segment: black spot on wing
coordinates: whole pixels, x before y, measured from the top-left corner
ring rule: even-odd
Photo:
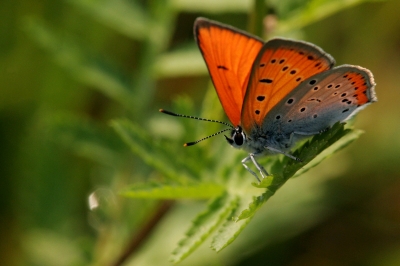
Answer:
[[[263,101],[265,98],[265,96],[257,96],[256,100],[257,99],[259,101]]]
[[[220,69],[225,70],[229,70],[226,66],[220,65],[218,65],[217,68]]]
[[[264,78],[265,79],[260,79],[259,82],[265,83],[269,84],[273,82],[273,80],[272,79]]]

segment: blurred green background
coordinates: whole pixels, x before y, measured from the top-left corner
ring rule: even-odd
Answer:
[[[202,15],[246,30],[253,1],[192,1],[188,0],[154,1],[104,0],[26,1],[1,0],[0,5],[0,162],[0,256],[2,265],[112,265],[126,248],[132,236],[140,233],[159,205],[157,201],[127,199],[118,195],[118,191],[133,183],[159,177],[158,173],[138,156],[132,153],[110,126],[111,119],[127,117],[155,139],[169,139],[172,145],[178,146],[197,137],[188,132],[182,133],[181,120],[173,122],[157,112],[159,108],[170,108],[177,99],[198,112],[210,82],[207,71],[193,40],[192,28],[195,17]],[[276,26],[269,34],[301,39],[315,43],[333,56],[338,64],[362,65],[374,72],[378,101],[356,116],[355,126],[367,132],[354,143],[302,177],[291,180],[262,209],[234,244],[217,254],[206,243],[180,265],[400,265],[400,111],[398,102],[400,98],[400,1],[309,1],[301,0],[285,1],[271,0],[265,13],[275,14]],[[183,201],[175,204],[157,225],[140,248],[123,265],[170,265],[169,256],[196,214],[204,208],[204,201]],[[209,118],[220,118],[220,108]],[[172,156],[188,156],[183,147],[182,152]],[[204,147],[213,148],[210,142]]]

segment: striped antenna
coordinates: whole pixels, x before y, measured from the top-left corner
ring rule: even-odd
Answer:
[[[225,122],[220,121],[216,120],[207,119],[198,117],[191,116],[179,114],[174,113],[163,109],[159,109],[160,112],[173,116],[181,117],[186,118],[194,119],[203,121],[210,122],[219,123],[231,127],[229,128],[234,128],[233,126]]]
[[[180,117],[194,119],[209,122],[219,123],[227,126],[231,128],[225,129],[211,135],[195,141],[186,143],[184,145],[185,147],[194,145],[202,141],[212,137],[220,134],[224,132],[229,130],[234,129],[234,127],[228,123],[216,120],[206,119],[198,117],[191,116],[179,114],[174,113],[163,109],[159,109],[159,111],[165,114],[169,114],[168,115]]]
[[[225,129],[211,135],[195,141],[193,142],[185,143],[184,145],[185,147],[194,145],[202,141],[212,137],[220,134],[228,130],[232,130],[229,128],[227,129]]]

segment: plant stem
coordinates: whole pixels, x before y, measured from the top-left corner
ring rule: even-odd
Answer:
[[[145,242],[158,224],[173,206],[176,201],[168,201],[166,200],[161,202],[152,217],[147,221],[146,221],[144,225],[138,233],[134,235],[127,245],[125,251],[121,253],[121,254],[114,263],[110,264],[114,266],[119,266],[123,264],[128,258],[140,249],[140,248]]]
[[[264,35],[263,28],[263,20],[265,16],[266,9],[266,5],[265,0],[254,0],[254,4],[250,14],[249,20],[248,31],[251,33],[261,37],[266,37],[262,35]]]

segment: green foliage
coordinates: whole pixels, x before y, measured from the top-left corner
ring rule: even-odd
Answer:
[[[0,45],[1,74],[0,123],[2,170],[1,177],[1,221],[6,249],[0,249],[4,264],[40,265],[113,265],[134,239],[140,244],[127,255],[135,254],[132,265],[159,265],[167,261],[165,253],[172,253],[171,262],[184,264],[197,254],[203,255],[200,246],[209,240],[212,250],[220,251],[232,243],[236,244],[255,231],[263,233],[246,225],[254,223],[264,210],[271,210],[275,206],[267,205],[290,178],[297,177],[307,187],[308,178],[298,177],[356,139],[362,132],[338,126],[301,144],[293,153],[304,161],[300,163],[281,156],[260,159],[271,175],[258,184],[239,162],[247,154],[229,148],[221,135],[186,149],[182,143],[210,135],[221,129],[220,125],[170,117],[157,112],[158,108],[166,108],[180,113],[221,120],[225,118],[213,88],[204,89],[207,70],[191,35],[191,26],[197,13],[260,34],[266,13],[273,10],[279,23],[267,35],[299,36],[305,26],[315,25],[330,16],[364,1],[352,0],[244,1],[240,0],[206,1],[180,0],[170,1],[88,0],[36,1],[34,5],[26,0],[17,1],[5,0],[0,4],[3,21]],[[292,211],[301,195],[294,195],[289,207],[275,207],[293,213],[263,227],[278,235],[282,235],[276,228],[297,214]],[[157,202],[174,199],[177,203],[168,212],[167,220],[162,217],[149,227],[153,214],[159,212]],[[220,264],[227,264],[221,257],[236,255],[233,244],[219,255]],[[203,204],[204,199],[208,202],[197,215],[191,204]],[[321,212],[312,209],[309,216],[319,221]],[[248,245],[248,254],[257,252],[252,245]],[[154,254],[154,246],[159,251],[161,259]],[[390,143],[393,154],[399,149]],[[370,37],[370,27],[363,27]],[[306,223],[302,230],[308,229],[311,223]],[[325,198],[314,196],[313,201]],[[147,245],[152,252],[146,253]],[[375,42],[386,43],[377,38]]]
[[[122,192],[124,196],[136,198],[172,199],[211,198],[212,202],[193,222],[184,239],[180,241],[178,248],[173,252],[172,262],[179,262],[192,252],[215,231],[217,231],[213,237],[211,248],[218,252],[233,242],[254,216],[259,208],[287,181],[299,171],[303,173],[320,163],[326,158],[357,139],[361,132],[349,129],[345,129],[343,124],[338,123],[329,130],[312,138],[304,143],[292,154],[302,159],[301,163],[287,157],[282,158],[277,156],[270,163],[271,175],[262,180],[259,184],[253,182],[254,189],[249,188],[246,182],[250,183],[251,174],[247,174],[240,176],[229,171],[224,172],[221,177],[215,175],[214,182],[209,184],[208,173],[204,171],[200,172],[200,177],[180,176],[174,179],[173,175],[178,175],[178,169],[182,166],[177,162],[164,160],[164,151],[161,146],[159,152],[152,151],[150,147],[141,149],[137,147],[150,142],[150,138],[145,134],[137,134],[137,127],[127,120],[113,122],[114,127],[124,140],[136,154],[140,155],[143,160],[157,169],[169,180],[178,181],[175,185],[171,185],[170,181],[159,181],[135,186]],[[220,158],[220,154],[214,154],[211,161],[216,161]],[[229,180],[222,187],[221,180]],[[231,161],[230,165],[235,165],[239,162]],[[191,183],[196,180],[195,184]]]

